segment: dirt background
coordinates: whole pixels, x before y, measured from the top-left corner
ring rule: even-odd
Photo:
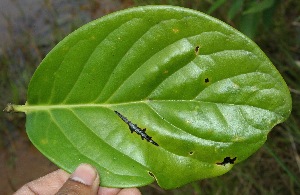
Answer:
[[[0,184],[0,195],[11,194],[14,192],[26,183],[38,178],[57,169],[57,166],[52,163],[47,159],[31,144],[26,135],[24,131],[22,133],[18,133],[14,135],[13,145],[9,145],[10,149],[8,150],[1,149],[0,164],[0,174],[2,177]]]

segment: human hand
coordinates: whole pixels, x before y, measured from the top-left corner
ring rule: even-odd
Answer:
[[[128,194],[133,195],[141,195],[140,191],[136,188],[128,188],[124,189],[112,188],[99,187],[100,180],[97,171],[91,166],[87,164],[83,164],[78,166],[76,170],[71,175],[60,169],[38,179],[33,181],[26,184],[17,191],[14,195],[32,194],[36,194],[51,195],[55,194],[60,195],[66,194],[71,195],[79,194],[104,195],[124,195]]]

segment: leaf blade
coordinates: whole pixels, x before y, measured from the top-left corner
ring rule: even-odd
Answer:
[[[224,174],[232,168],[233,164],[219,165],[225,157],[237,157],[236,164],[248,157],[264,143],[271,128],[288,117],[291,107],[291,100],[287,87],[279,73],[259,48],[250,40],[224,23],[198,12],[171,6],[147,6],[121,11],[92,22],[71,34],[55,47],[43,61],[31,80],[28,93],[28,103],[21,109],[27,111],[27,133],[35,146],[59,166],[71,173],[79,163],[86,162],[92,164],[100,171],[102,179],[101,185],[112,187],[131,187],[147,185],[155,180],[164,188],[174,188],[195,180]],[[116,110],[142,129],[147,128],[146,132],[159,146],[152,145],[135,133],[131,134],[127,125],[113,112]]]

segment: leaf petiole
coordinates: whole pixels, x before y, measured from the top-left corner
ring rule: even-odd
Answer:
[[[8,113],[17,112],[25,112],[26,114],[27,109],[26,107],[28,106],[24,105],[15,105],[10,103],[9,102],[3,111]]]

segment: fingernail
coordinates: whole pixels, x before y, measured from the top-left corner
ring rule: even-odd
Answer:
[[[95,169],[91,166],[87,164],[83,164],[79,165],[71,176],[71,179],[78,182],[82,183],[86,185],[92,185],[94,181],[96,178],[97,174]]]

